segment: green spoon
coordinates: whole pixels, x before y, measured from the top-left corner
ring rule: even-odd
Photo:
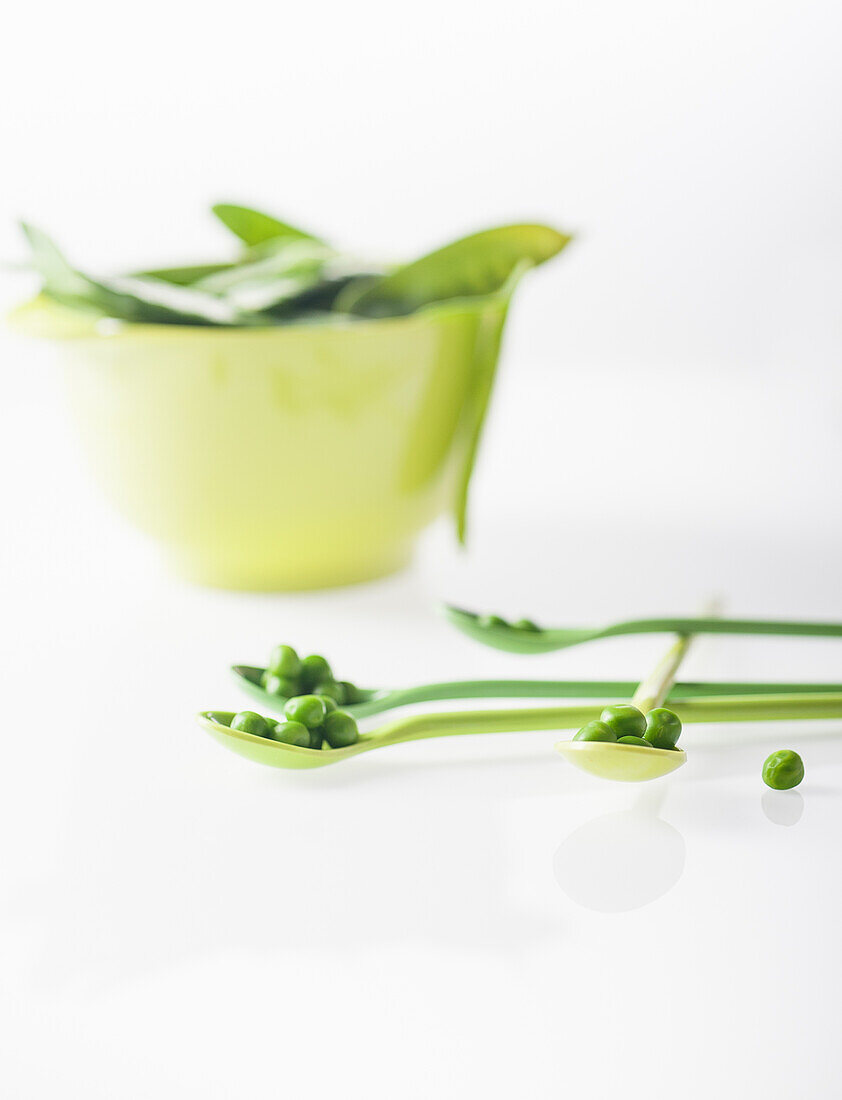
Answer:
[[[631,620],[599,628],[557,628],[549,629],[523,628],[500,620],[495,616],[485,616],[444,604],[442,610],[446,618],[466,635],[487,645],[511,652],[530,654],[544,653],[591,641],[619,635],[644,633],[705,634],[795,635],[825,637],[842,637],[842,624],[832,623],[711,618],[667,618]]]
[[[420,715],[395,720],[361,735],[358,742],[345,748],[312,750],[229,729],[234,712],[206,711],[198,715],[199,722],[213,738],[230,750],[255,761],[277,767],[295,769],[316,768],[339,762],[368,751],[410,741],[467,734],[574,729],[598,718],[603,706],[599,705],[457,712]],[[671,706],[684,723],[842,718],[842,693],[811,694],[803,693],[711,698],[686,698]],[[628,761],[637,755],[634,746],[617,746]],[[640,749],[640,753],[676,755],[665,750]]]
[[[652,746],[594,741],[567,740],[556,743],[556,751],[575,766],[603,778],[627,782],[640,782],[662,777],[683,765],[686,760],[686,753],[681,748],[659,749]],[[637,686],[630,703],[644,715],[663,704],[673,685],[677,671],[692,644],[693,636],[685,635],[678,638],[650,674]]]
[[[481,680],[434,683],[402,689],[357,689],[361,701],[353,704],[343,704],[342,709],[360,719],[410,704],[466,698],[557,698],[622,700],[630,698],[638,686],[634,681],[587,680],[583,681],[547,680]],[[842,693],[842,683],[814,683],[720,682],[683,682],[674,684],[669,696],[670,701],[691,697],[793,694]],[[264,669],[254,666],[236,665],[231,668],[239,685],[266,708],[281,714],[286,699],[268,692],[260,685]]]

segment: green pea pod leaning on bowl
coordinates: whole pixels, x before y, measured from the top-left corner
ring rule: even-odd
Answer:
[[[43,292],[13,316],[20,329],[51,338],[67,363],[72,402],[94,470],[107,494],[128,518],[163,544],[175,569],[197,581],[235,588],[282,589],[322,587],[368,579],[391,572],[408,561],[416,534],[441,511],[452,507],[461,541],[465,536],[468,489],[492,387],[508,305],[522,273],[561,252],[570,238],[544,225],[509,225],[471,235],[403,266],[366,263],[348,257],[313,235],[261,212],[226,204],[213,210],[240,241],[240,255],[216,263],[146,271],[119,277],[92,277],[71,266],[50,239],[32,226],[25,227]]]

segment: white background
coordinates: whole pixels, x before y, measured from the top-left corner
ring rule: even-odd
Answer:
[[[378,254],[405,255],[499,220],[541,218],[578,234],[567,254],[525,282],[516,304],[475,493],[472,549],[458,556],[444,523],[426,536],[413,571],[373,586],[297,597],[235,595],[186,587],[162,572],[153,549],[116,519],[92,492],[61,402],[48,350],[2,336],[4,538],[0,573],[6,738],[0,778],[0,1002],[3,1093],[16,1098],[236,1097],[267,1092],[313,1097],[577,1096],[830,1098],[839,1095],[838,1027],[842,725],[693,729],[688,766],[666,782],[628,791],[574,773],[552,753],[553,733],[407,745],[314,774],[276,773],[226,754],[191,723],[194,710],[241,701],[224,670],[235,659],[259,662],[276,640],[327,652],[341,672],[364,683],[397,685],[456,676],[643,676],[665,640],[623,639],[529,661],[480,649],[452,633],[431,610],[439,598],[568,624],[693,609],[713,593],[735,614],[842,618],[840,487],[842,445],[839,13],[831,3],[736,3],[352,5],[291,10],[242,2],[234,9],[152,3],[130,12],[103,3],[13,11],[2,48],[0,252],[22,257],[14,220],[23,215],[50,230],[81,265],[118,268],[215,256],[226,242],[204,210],[215,199],[249,202]],[[686,676],[842,679],[834,642],[709,640],[690,654]],[[764,797],[758,771],[767,752],[787,745],[803,752],[808,776],[797,794]],[[3,305],[27,292],[27,281],[3,276]]]

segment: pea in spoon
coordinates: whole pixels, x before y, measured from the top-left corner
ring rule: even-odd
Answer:
[[[556,750],[570,762],[581,769],[604,778],[627,782],[638,782],[659,778],[676,770],[686,762],[686,753],[680,748],[665,749],[645,745],[623,744],[614,742],[581,740],[559,741],[555,746]],[[683,636],[676,640],[649,676],[640,683],[631,699],[631,704],[644,715],[663,704],[673,684],[678,668],[692,644],[693,636]]]
[[[480,680],[434,683],[401,689],[356,689],[359,701],[341,706],[358,720],[411,704],[458,699],[483,698],[557,698],[617,700],[630,698],[638,686],[634,681],[588,680]],[[842,694],[842,683],[715,682],[681,682],[674,684],[668,697],[670,702],[681,699],[703,697],[819,693]],[[266,691],[260,684],[265,669],[255,666],[235,665],[232,671],[240,687],[271,711],[282,712],[286,698]]]
[[[359,741],[345,748],[313,750],[229,729],[234,711],[204,711],[197,716],[201,725],[218,743],[246,758],[272,766],[291,769],[310,769],[340,762],[365,752],[411,741],[467,734],[575,729],[599,717],[603,704],[596,705],[457,712],[410,716],[388,722],[372,731],[361,733]],[[683,723],[816,719],[842,718],[842,693],[779,694],[681,699],[671,706]],[[618,746],[628,753],[627,760],[639,753],[655,754],[666,750],[637,749],[633,746]]]
[[[710,618],[662,618],[630,620],[598,628],[540,628],[523,619],[521,625],[508,623],[494,615],[481,615],[445,604],[442,610],[446,618],[464,634],[484,644],[506,651],[527,654],[544,653],[599,639],[627,634],[653,633],[692,634],[734,634],[833,637],[842,637],[842,623]]]

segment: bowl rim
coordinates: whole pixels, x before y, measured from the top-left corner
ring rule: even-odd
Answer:
[[[14,330],[24,335],[53,340],[110,340],[148,335],[166,338],[202,339],[223,334],[230,339],[277,339],[288,334],[364,333],[373,330],[409,328],[425,321],[436,322],[451,316],[479,314],[495,309],[506,309],[523,272],[516,269],[500,288],[488,294],[456,297],[427,304],[407,314],[378,318],[329,315],[329,320],[308,320],[265,326],[196,325],[172,323],[140,323],[123,320],[58,302],[42,292],[12,308],[6,315],[6,321]]]

